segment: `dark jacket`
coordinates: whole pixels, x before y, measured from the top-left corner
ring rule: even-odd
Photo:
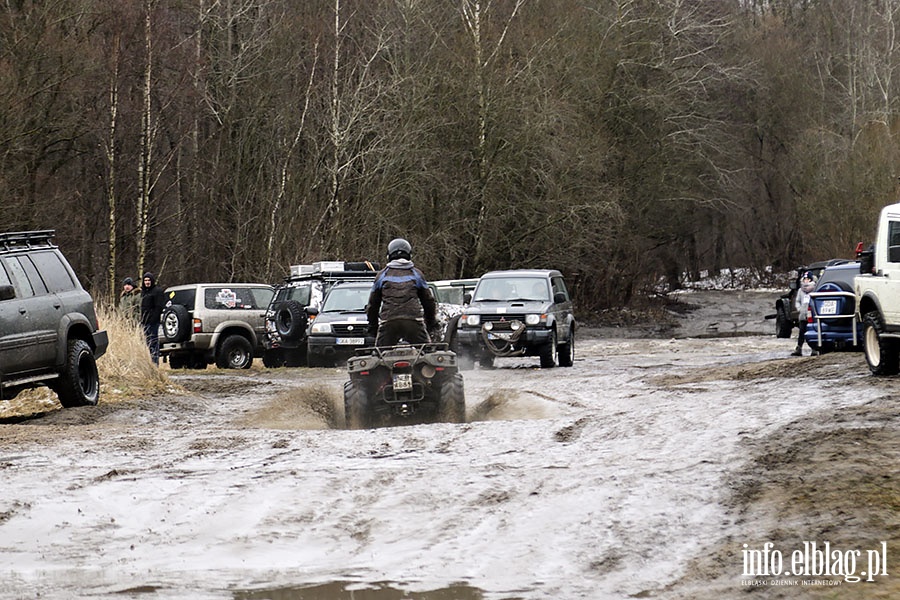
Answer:
[[[371,291],[366,311],[370,329],[374,329],[377,323],[399,319],[424,321],[426,327],[431,328],[436,324],[436,303],[424,276],[410,260],[400,259],[392,261],[377,275]]]
[[[163,290],[156,285],[155,277],[151,274],[145,274],[144,278],[149,277],[152,283],[148,287],[142,280],[141,291],[141,301],[140,303],[141,321],[142,325],[158,326],[160,322],[161,314],[165,306],[165,298]]]

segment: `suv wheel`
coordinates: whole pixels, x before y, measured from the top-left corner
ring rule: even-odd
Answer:
[[[190,324],[190,316],[186,307],[179,304],[174,304],[166,309],[162,312],[161,321],[163,334],[167,341],[172,342],[180,342],[185,340],[189,336]]]
[[[216,364],[218,368],[225,369],[248,369],[252,365],[253,355],[253,349],[249,341],[241,335],[230,335],[221,344],[219,351],[216,357]]]
[[[540,349],[540,368],[552,368],[556,366],[557,340],[556,330],[552,328],[550,340]]]
[[[288,340],[292,340],[300,338],[305,330],[306,323],[305,312],[300,303],[295,300],[291,300],[284,303],[275,316],[275,320],[276,330],[283,339]]]
[[[789,316],[786,309],[783,304],[779,304],[776,311],[776,338],[790,338],[793,327]]]
[[[58,379],[53,385],[53,389],[57,394],[63,407],[67,408],[79,406],[96,405],[99,399],[99,377],[95,359],[92,349],[86,341],[80,339],[68,340],[68,346],[65,366]]]
[[[264,352],[263,357],[263,363],[266,368],[277,368],[285,366],[285,357],[284,352],[280,349],[269,349]]]
[[[879,312],[874,311],[866,314],[864,321],[864,352],[866,361],[870,370],[873,375],[896,375],[900,370],[900,348],[895,340],[885,338],[880,335],[885,331]]]
[[[564,367],[569,367],[573,366],[575,350],[575,334],[574,329],[570,329],[568,341],[557,346],[558,360],[559,366]]]

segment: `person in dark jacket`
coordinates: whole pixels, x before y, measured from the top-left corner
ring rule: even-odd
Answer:
[[[376,346],[394,346],[402,339],[411,344],[422,344],[430,342],[429,331],[435,331],[437,323],[437,309],[435,300],[424,276],[420,270],[416,268],[411,260],[412,247],[407,240],[399,238],[391,241],[388,246],[388,264],[376,277],[369,298],[366,310],[370,333],[376,335]]]
[[[165,305],[164,291],[156,283],[156,279],[153,273],[148,272],[143,275],[141,291],[141,323],[143,327],[147,344],[152,359],[155,364],[159,365],[159,344],[158,331],[162,312]]]

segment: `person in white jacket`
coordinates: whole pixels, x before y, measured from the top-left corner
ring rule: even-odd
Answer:
[[[795,306],[798,311],[798,321],[799,331],[797,347],[791,354],[793,356],[802,356],[802,347],[805,340],[805,335],[807,328],[807,312],[810,299],[810,293],[815,289],[816,279],[812,272],[807,271],[802,274],[800,281],[800,286],[795,298]],[[816,354],[814,349],[812,355]]]

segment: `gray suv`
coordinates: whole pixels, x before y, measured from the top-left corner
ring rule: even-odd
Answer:
[[[54,230],[0,234],[0,399],[11,399],[23,390],[44,385],[55,391],[64,407],[96,405],[99,399],[100,385],[96,359],[104,354],[108,346],[107,331],[100,330],[91,296],[84,290],[71,267],[53,241]]]
[[[468,367],[475,359],[484,367],[492,367],[495,357],[539,356],[542,369],[558,365],[568,367],[573,365],[576,324],[572,303],[561,272],[556,270],[509,270],[489,272],[481,277],[459,320],[456,337],[460,364]]]
[[[188,368],[204,369],[211,362],[221,368],[248,369],[252,364],[254,356],[262,356],[265,325],[265,312],[275,292],[271,285],[248,283],[204,283],[173,286],[165,291],[166,304],[161,317],[160,353],[173,369]]]

